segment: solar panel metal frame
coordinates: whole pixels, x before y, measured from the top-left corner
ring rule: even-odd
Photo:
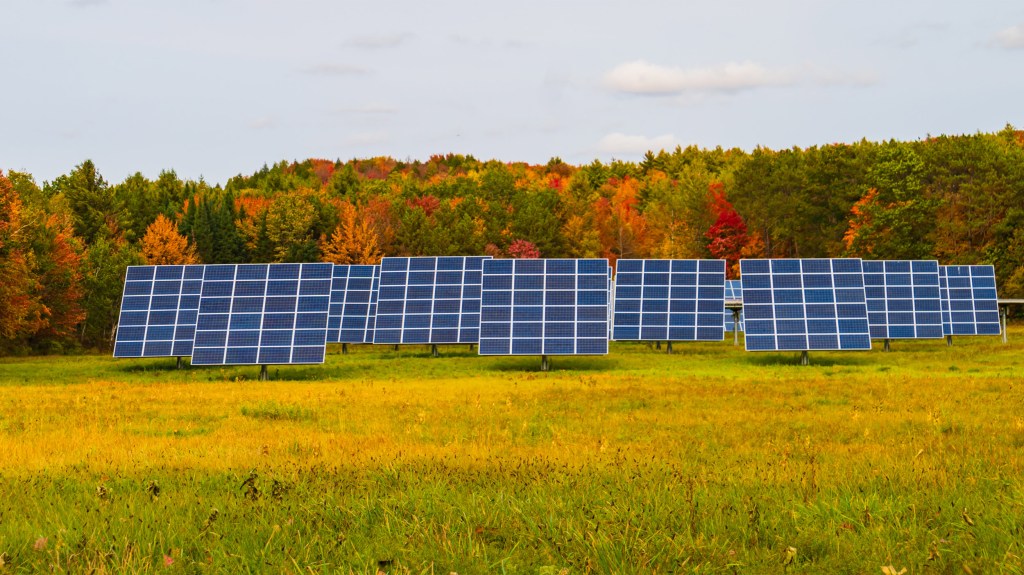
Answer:
[[[724,341],[725,286],[726,262],[722,260],[672,259],[620,259],[617,263],[615,294],[612,305],[615,309],[612,337],[614,341]]]
[[[740,261],[745,319],[745,347],[747,351],[871,350],[864,286],[862,261],[858,259],[745,259]]]
[[[537,355],[545,356],[586,355],[606,355],[608,351],[608,284],[606,259],[505,259],[484,261],[481,309],[481,328],[478,352],[482,356]]]
[[[725,303],[738,303],[742,304],[742,280],[735,279],[733,280],[727,279],[725,286]],[[726,333],[731,333],[735,331],[743,332],[743,321],[744,317],[742,307],[739,311],[739,329],[735,330],[734,319],[734,310],[726,308],[724,312],[724,329]]]
[[[945,265],[940,267],[939,275],[942,298],[943,334],[947,336],[958,335],[1001,335],[1002,328],[999,316],[998,299],[993,265]]]
[[[378,299],[381,265],[373,265],[374,269],[373,281],[371,290],[370,303],[367,318],[366,329],[363,343],[369,344],[373,344],[374,340],[376,317],[376,312]]]
[[[382,259],[376,309],[373,344],[477,344],[479,337],[480,295],[483,262],[490,260],[491,256],[442,256],[438,257],[388,257]]]
[[[372,333],[373,327],[371,312],[376,307],[373,296],[375,284],[379,283],[379,266],[371,264],[333,264],[330,310],[328,316],[327,343],[366,343],[368,330]]]
[[[872,339],[937,339],[943,337],[942,312],[938,262],[934,260],[863,260],[865,295],[868,312],[868,322]]]
[[[115,358],[146,357],[191,357],[203,278],[204,265],[156,265],[151,266],[131,266],[127,268],[113,353]]]
[[[333,264],[327,263],[282,264],[240,264],[208,265],[205,272],[192,359],[192,365],[247,365],[318,364],[324,362]]]

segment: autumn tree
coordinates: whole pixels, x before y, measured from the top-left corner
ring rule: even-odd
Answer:
[[[711,212],[717,215],[714,223],[707,231],[705,235],[709,242],[707,247],[713,257],[727,260],[727,270],[731,271],[738,268],[738,263],[744,249],[748,243],[746,224],[726,197],[724,186],[719,182],[715,182],[709,191],[711,196]],[[734,271],[729,277],[736,276]]]
[[[9,179],[0,170],[0,275],[3,279],[0,283],[0,350],[4,343],[18,336],[23,332],[30,306],[29,291],[32,279],[28,259],[23,243],[22,203]]]
[[[339,211],[340,223],[329,238],[325,238],[321,244],[322,260],[338,264],[374,264],[379,263],[381,256],[372,223],[369,219],[360,217],[357,208],[349,202],[342,202]]]
[[[141,254],[144,262],[148,265],[179,265],[200,263],[193,246],[189,245],[186,237],[178,233],[176,225],[161,213],[147,229],[141,241]]]

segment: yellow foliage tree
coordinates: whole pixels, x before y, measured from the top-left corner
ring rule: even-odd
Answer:
[[[142,239],[142,256],[147,265],[172,265],[195,264],[199,263],[199,259],[195,252],[195,247],[188,244],[187,238],[177,232],[176,225],[163,215],[159,215],[156,219],[147,229]]]
[[[377,236],[373,224],[369,218],[360,218],[357,210],[354,205],[348,202],[342,202],[340,206],[340,223],[328,239],[322,241],[321,249],[324,261],[339,264],[375,264],[380,262],[381,254],[378,245]]]

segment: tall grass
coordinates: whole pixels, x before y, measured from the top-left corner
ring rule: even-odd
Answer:
[[[272,382],[259,382],[254,367],[175,370],[173,360],[123,361],[103,357],[0,359],[0,572],[378,573],[880,573],[883,566],[915,573],[1024,573],[1024,330],[1016,329],[1005,346],[996,338],[958,338],[951,349],[942,342],[894,342],[894,352],[811,353],[812,366],[800,367],[796,354],[747,354],[728,343],[679,345],[671,356],[642,345],[616,344],[607,358],[554,358],[554,372],[540,372],[538,358],[480,358],[465,348],[445,348],[436,360],[425,349],[352,348],[348,356],[333,352],[324,366],[271,368]]]

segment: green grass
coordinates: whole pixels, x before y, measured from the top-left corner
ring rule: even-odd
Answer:
[[[347,356],[332,348],[326,366],[270,367],[271,382],[257,382],[258,367],[174,369],[174,360],[116,360],[98,356],[1,359],[0,374],[0,572],[329,573],[880,573],[884,565],[914,573],[1024,573],[1024,329],[1017,328],[1005,346],[996,338],[958,338],[952,348],[939,341],[895,341],[892,352],[811,353],[811,366],[800,367],[798,354],[751,354],[726,343],[677,345],[672,356],[643,345],[614,344],[609,357],[553,358],[553,372],[539,372],[539,358],[481,358],[464,346],[441,348],[442,358],[431,358],[428,348],[353,347]]]

